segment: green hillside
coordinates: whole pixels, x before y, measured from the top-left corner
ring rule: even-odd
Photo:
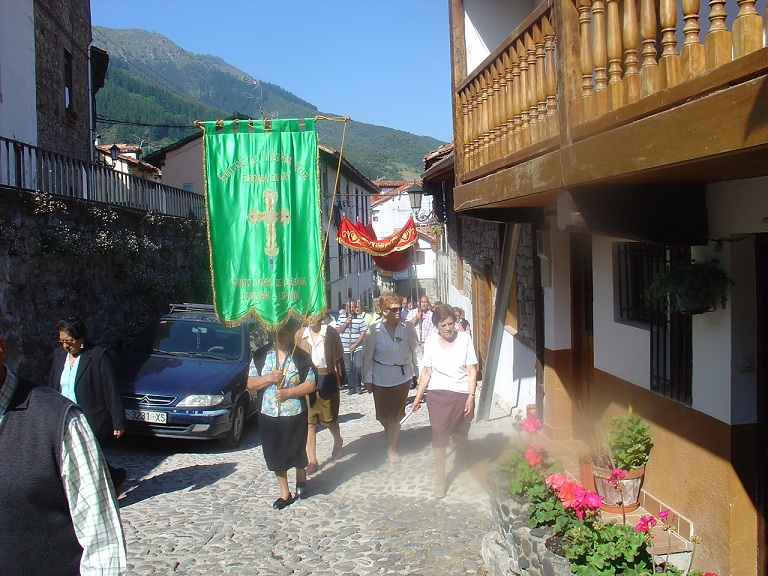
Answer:
[[[105,85],[97,94],[97,129],[104,142],[120,141],[152,146],[150,151],[174,142],[197,131],[193,121],[225,118],[237,113],[255,118],[270,117],[290,118],[321,115],[334,116],[317,110],[312,104],[270,82],[255,82],[242,71],[211,55],[198,55],[184,50],[162,35],[141,30],[121,30],[93,27],[94,44],[110,53],[110,61]],[[347,126],[344,156],[369,178],[410,179],[417,177],[423,170],[423,156],[441,145],[439,140],[385,127],[350,121]],[[320,142],[339,150],[343,124],[338,122],[318,122],[317,129]]]

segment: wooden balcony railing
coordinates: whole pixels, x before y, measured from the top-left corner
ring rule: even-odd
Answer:
[[[738,13],[727,14],[725,0],[712,0],[702,9],[700,0],[546,0],[504,40],[472,74],[457,86],[455,105],[457,109],[457,171],[463,183],[632,120],[663,110],[729,85],[755,78],[768,69],[768,52],[765,48],[765,21],[755,8],[756,0],[737,0]],[[728,68],[728,74],[712,78],[706,74],[719,68]],[[744,66],[729,68],[731,61],[744,59]],[[702,19],[708,20],[708,29],[701,39]]]
[[[116,206],[124,206],[174,216],[205,219],[204,199],[201,195],[168,186],[132,175],[116,171],[104,164],[86,162],[51,152],[13,140],[0,137],[0,186],[33,192],[37,191],[55,195],[92,200]]]

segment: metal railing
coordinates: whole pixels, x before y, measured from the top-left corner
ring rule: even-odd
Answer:
[[[96,201],[115,206],[122,206],[174,216],[199,219],[205,219],[204,196],[125,173],[119,172],[100,162],[87,162],[48,151],[17,141],[0,137],[0,185],[30,192],[44,192],[52,195]]]

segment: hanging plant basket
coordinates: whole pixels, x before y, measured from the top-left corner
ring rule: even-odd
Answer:
[[[671,263],[669,267],[654,276],[645,294],[646,299],[651,303],[662,299],[670,311],[689,315],[698,314],[715,310],[718,301],[723,310],[726,306],[728,287],[735,282],[717,265],[718,261],[713,259],[709,261],[679,260]]]

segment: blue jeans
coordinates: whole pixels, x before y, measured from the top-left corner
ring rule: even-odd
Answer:
[[[347,373],[347,383],[349,389],[361,389],[361,358],[362,350],[358,348],[351,353],[348,352],[344,352],[344,359],[345,369]]]

